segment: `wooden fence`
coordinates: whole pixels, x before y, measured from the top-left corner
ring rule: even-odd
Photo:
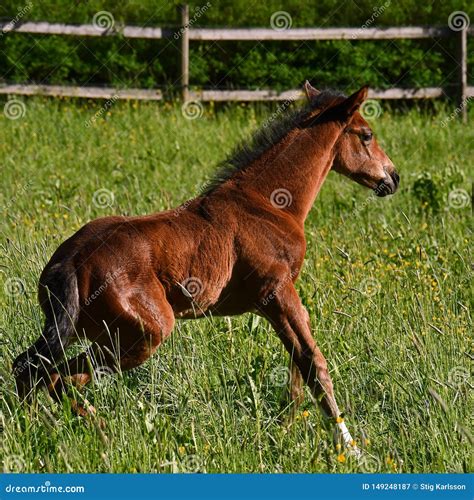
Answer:
[[[207,28],[193,28],[189,18],[189,7],[185,4],[180,8],[181,18],[181,27],[175,29],[123,26],[116,26],[101,28],[95,25],[78,25],[54,24],[43,22],[32,22],[0,24],[0,30],[4,35],[11,32],[47,35],[57,35],[86,37],[121,36],[128,38],[157,39],[173,39],[180,40],[181,48],[181,93],[184,101],[194,100],[209,101],[277,101],[298,99],[300,94],[298,90],[279,92],[272,90],[208,90],[194,91],[190,90],[189,71],[189,45],[191,41],[251,41],[332,40],[377,40],[400,39],[424,39],[453,37],[457,39],[456,62],[456,89],[455,94],[459,114],[466,119],[466,102],[474,95],[474,86],[467,85],[467,37],[474,35],[473,28],[465,27],[455,31],[447,27],[421,27],[359,28],[292,28],[279,30],[259,28],[225,28],[221,29]],[[123,89],[42,85],[6,85],[0,85],[0,94],[42,95],[96,98],[159,100],[164,97],[159,89]],[[368,97],[378,99],[423,99],[440,97],[448,93],[441,87],[427,87],[418,89],[394,88],[383,90],[371,89]]]

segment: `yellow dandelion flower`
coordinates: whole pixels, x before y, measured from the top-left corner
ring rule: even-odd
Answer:
[[[344,419],[343,418],[339,416],[339,417],[336,418],[336,421],[339,425],[339,423],[343,423],[344,421]]]
[[[179,454],[183,455],[184,454],[186,450],[184,446],[180,446],[178,449]]]
[[[338,462],[343,463],[346,461],[345,455],[343,454],[339,454],[337,458]]]
[[[337,443],[336,446],[336,448],[338,451],[341,450],[342,447],[340,443]]]
[[[302,414],[303,418],[307,418],[309,416],[309,412],[308,410],[304,410]]]

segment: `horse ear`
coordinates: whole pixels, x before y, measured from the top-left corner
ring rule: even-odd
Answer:
[[[304,84],[303,89],[309,101],[310,101],[315,97],[320,94],[320,91],[311,86],[311,85],[307,79]]]
[[[369,88],[367,84],[357,91],[347,98],[346,98],[344,102],[340,105],[344,113],[346,118],[350,118],[360,107],[367,98],[368,94],[368,90]]]

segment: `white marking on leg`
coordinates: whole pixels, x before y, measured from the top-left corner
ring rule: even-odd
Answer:
[[[345,446],[349,452],[359,458],[361,457],[361,451],[356,445],[344,421],[342,421],[337,423],[338,430],[343,440]]]
[[[352,446],[353,439],[350,433],[347,428],[347,427],[344,421],[337,423],[338,428],[339,432],[343,439],[345,445],[348,447]]]

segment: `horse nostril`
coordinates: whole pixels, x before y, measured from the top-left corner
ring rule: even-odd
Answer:
[[[385,196],[389,194],[394,194],[398,188],[400,177],[396,171],[390,166],[384,166],[383,169],[386,177],[379,182],[375,191],[378,196]]]
[[[396,186],[398,186],[399,185],[400,177],[398,173],[395,170],[390,174]]]

